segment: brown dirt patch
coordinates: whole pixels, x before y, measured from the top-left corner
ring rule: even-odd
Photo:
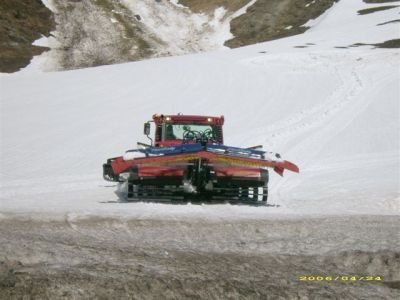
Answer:
[[[214,10],[219,7],[224,7],[229,11],[233,12],[236,11],[250,2],[252,0],[216,0],[212,1],[208,0],[180,0],[178,3],[190,8],[193,12],[204,12],[208,13],[213,11]]]
[[[0,223],[0,299],[398,299],[400,255],[393,240],[398,223],[395,217],[353,217],[293,220],[193,221],[100,219],[96,218],[76,220],[42,221],[25,219],[2,219]],[[367,276],[380,276],[381,280],[360,281],[346,280],[332,280],[336,277]],[[320,276],[331,278],[323,281],[312,280],[302,281],[300,277],[313,277]],[[348,243],[353,243],[354,239],[358,240],[357,245],[346,250]],[[282,251],[267,251],[271,247],[282,247]],[[386,244],[390,249],[377,246]]]
[[[398,7],[397,5],[393,5],[389,6],[383,6],[371,8],[360,10],[358,12],[359,15],[362,15],[374,13],[374,12],[386,10]]]

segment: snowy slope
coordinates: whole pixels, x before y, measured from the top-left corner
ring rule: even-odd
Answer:
[[[378,43],[399,37],[399,23],[376,25],[398,18],[399,8],[358,16],[359,9],[377,6],[364,4],[361,0],[345,0],[336,4],[315,22],[312,29],[302,35],[238,49],[57,73],[39,73],[27,70],[13,75],[1,75],[1,162],[0,213],[79,214],[115,214],[142,217],[154,216],[223,217],[262,217],[285,214],[399,214],[399,64],[400,52],[395,49],[375,49],[371,46],[342,48],[357,43]],[[147,141],[142,135],[142,124],[154,113],[177,113],[226,115],[225,135],[227,144],[241,146],[264,144],[267,150],[278,152],[301,167],[301,174],[285,174],[284,178],[272,175],[270,202],[280,206],[259,208],[227,205],[194,205],[172,206],[157,204],[119,204],[114,193],[115,185],[102,181],[101,166],[106,158],[120,155],[125,150],[135,147],[136,141]]]

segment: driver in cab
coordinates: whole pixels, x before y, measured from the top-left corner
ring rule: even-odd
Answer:
[[[166,127],[165,138],[167,140],[176,140],[176,137],[173,130],[173,126],[170,124],[169,123]]]

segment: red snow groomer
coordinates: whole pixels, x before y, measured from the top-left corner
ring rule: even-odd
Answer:
[[[151,140],[150,144],[138,143],[138,149],[127,151],[124,156],[111,158],[103,165],[103,176],[105,180],[120,182],[119,192],[126,200],[167,199],[199,199],[203,200],[220,199],[229,201],[252,202],[258,201],[266,203],[268,194],[269,167],[282,176],[285,169],[295,172],[299,172],[299,168],[292,163],[284,160],[277,154],[261,150],[262,146],[243,148],[227,146],[223,144],[223,131],[224,117],[197,116],[191,115],[161,115],[155,114],[152,121],[144,123],[144,134]],[[155,134],[154,139],[150,138],[151,123],[154,123]]]

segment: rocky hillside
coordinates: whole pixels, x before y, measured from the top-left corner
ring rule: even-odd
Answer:
[[[305,32],[309,27],[303,26],[308,20],[317,18],[323,12],[330,8],[335,1],[329,0],[309,1],[311,0],[258,0],[254,5],[250,6],[246,13],[232,20],[231,25],[231,32],[235,36],[224,44],[229,47],[238,47],[256,43],[285,37]]]
[[[125,0],[48,0],[44,1],[54,14],[39,0],[2,0],[0,4],[1,11],[0,36],[0,72],[13,72],[28,64],[32,56],[40,53],[45,49],[31,46],[33,41],[43,35],[47,36],[52,29],[54,38],[49,41],[47,45],[51,50],[45,54],[45,70],[63,70],[126,62],[154,57],[175,55],[220,49],[226,46],[232,48],[288,36],[304,32],[308,28],[303,25],[310,19],[318,17],[337,0],[143,0],[139,1]],[[53,17],[56,24],[54,28]]]
[[[51,11],[44,6],[41,0],[0,0],[0,72],[13,72],[27,65],[30,61],[33,55],[38,55],[46,49],[42,47],[32,46],[32,43],[42,35],[48,36],[55,25]]]
[[[49,4],[54,14],[57,25],[54,34],[56,40],[49,46],[53,49],[47,55],[47,69],[69,69],[119,63],[149,58],[183,54],[213,50],[222,48],[226,40],[232,37],[230,33],[230,23],[232,19],[245,12],[246,6],[256,1],[243,0],[230,2],[222,0],[183,2],[164,0],[143,0],[139,1],[125,0],[49,0]]]

